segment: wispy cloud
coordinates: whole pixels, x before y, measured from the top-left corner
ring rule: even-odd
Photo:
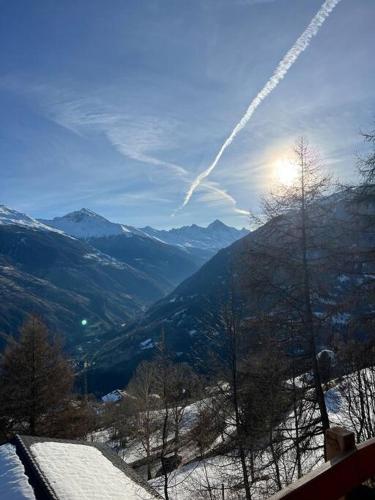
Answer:
[[[191,184],[187,192],[181,208],[185,207],[189,202],[194,192],[202,182],[205,179],[210,175],[217,165],[226,149],[229,147],[237,135],[246,125],[251,118],[258,107],[262,102],[277,86],[282,80],[303,51],[307,49],[313,37],[317,35],[321,27],[332,11],[341,0],[326,0],[321,7],[308,26],[279,63],[271,77],[257,95],[251,102],[244,115],[234,128],[221,147],[214,160],[206,169],[197,176]]]
[[[172,123],[168,122],[163,122],[152,117],[143,117],[141,120],[129,122],[120,121],[107,129],[105,133],[108,139],[115,148],[122,154],[137,161],[159,167],[164,167],[179,175],[183,176],[187,175],[187,171],[181,166],[171,162],[163,160],[152,154],[156,151],[168,151],[168,142],[166,138],[171,136]]]
[[[154,116],[135,116],[129,113],[120,113],[113,110],[111,106],[95,98],[77,98],[75,99],[49,102],[47,111],[53,120],[63,126],[79,134],[95,131],[104,134],[108,141],[120,154],[139,162],[167,169],[180,176],[188,175],[185,168],[172,162],[160,158],[161,153],[167,153],[173,142],[173,129],[177,127],[175,122],[169,118],[158,118]]]
[[[83,136],[95,133],[104,135],[108,141],[121,155],[139,162],[168,170],[179,176],[186,176],[187,172],[185,168],[173,162],[163,159],[163,154],[167,155],[169,151],[176,148],[174,141],[174,133],[178,126],[176,120],[169,117],[159,117],[149,114],[136,114],[128,110],[119,111],[119,107],[111,102],[111,89],[103,89],[100,93],[96,92],[84,96],[77,91],[61,84],[58,88],[52,84],[31,82],[26,86],[16,78],[9,77],[0,79],[0,88],[6,88],[19,93],[32,95],[38,102],[44,114],[52,121],[76,134]]]
[[[203,193],[201,195],[201,201],[212,204],[220,204],[224,203],[229,204],[231,211],[238,215],[249,217],[251,213],[247,210],[243,209],[237,207],[237,203],[235,199],[225,190],[220,188],[217,184],[213,182],[207,181],[201,185]]]

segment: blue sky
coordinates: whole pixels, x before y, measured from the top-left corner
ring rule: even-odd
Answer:
[[[359,131],[374,128],[375,108],[373,49],[375,45],[375,0],[342,0],[278,87],[265,99],[248,124],[225,153],[216,169],[194,194],[189,204],[173,216],[194,177],[208,166],[252,99],[268,80],[277,64],[305,28],[321,5],[323,0],[34,0],[2,0],[0,4],[0,161],[1,169],[0,202],[37,217],[50,218],[85,206],[113,220],[138,226],[168,227],[194,223],[206,224],[217,218],[237,226],[247,225],[249,219],[235,210],[257,210],[259,198],[273,186],[275,161],[288,154],[297,136],[304,135],[319,152],[327,169],[345,181],[355,176],[356,155],[365,149]]]

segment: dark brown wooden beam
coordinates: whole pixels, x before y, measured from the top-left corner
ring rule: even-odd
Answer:
[[[354,441],[354,436],[343,429],[337,428],[333,428],[328,431],[327,442],[327,451],[331,454],[332,458],[321,466],[271,497],[272,500],[323,500],[327,499],[334,500],[343,497],[350,492],[356,487],[375,475],[375,439],[371,439],[361,444],[355,446]]]

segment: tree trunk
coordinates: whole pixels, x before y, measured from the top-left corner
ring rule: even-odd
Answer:
[[[232,366],[233,401],[234,406],[237,435],[239,443],[240,460],[241,462],[243,478],[244,485],[246,497],[246,500],[251,500],[251,493],[249,481],[248,477],[248,473],[246,461],[246,457],[242,443],[243,443],[243,438],[242,425],[240,417],[240,413],[238,399],[237,374],[237,366],[236,347],[236,343],[234,338],[233,341]]]
[[[306,330],[310,340],[311,358],[315,389],[321,417],[323,432],[330,428],[328,413],[326,407],[320,376],[317,355],[316,343],[313,313],[311,303],[311,293],[310,276],[307,253],[308,249],[307,242],[307,219],[305,190],[304,169],[304,158],[302,155],[301,160],[301,191],[302,195],[301,214],[302,233],[301,244],[302,255],[303,277],[303,284],[305,319]]]

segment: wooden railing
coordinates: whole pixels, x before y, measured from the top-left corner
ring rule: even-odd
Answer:
[[[328,430],[326,434],[326,451],[327,461],[319,468],[311,472],[271,497],[272,500],[332,500],[342,498],[364,482],[375,475],[375,439],[371,439],[356,446],[354,434],[339,427],[335,427]]]

